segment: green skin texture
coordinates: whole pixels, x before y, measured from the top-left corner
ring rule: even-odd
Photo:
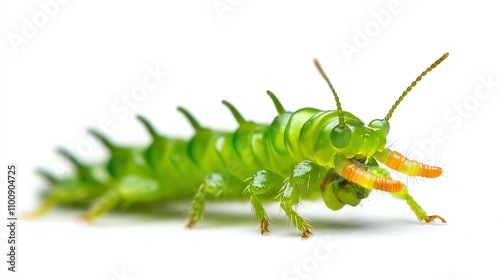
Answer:
[[[323,111],[311,108],[304,108],[294,112],[281,112],[270,125],[259,124],[236,117],[240,125],[235,132],[216,131],[201,127],[195,123],[196,134],[189,140],[169,138],[159,135],[145,119],[141,119],[152,136],[152,143],[144,149],[116,146],[103,136],[93,132],[110,150],[110,158],[106,163],[98,165],[83,164],[66,151],[60,151],[76,166],[76,175],[71,178],[59,179],[43,171],[52,188],[46,193],[45,201],[35,213],[40,214],[57,204],[83,204],[94,201],[84,218],[92,220],[124,202],[144,205],[192,200],[189,227],[202,218],[206,200],[234,200],[249,199],[261,224],[261,234],[268,232],[268,217],[262,202],[277,200],[287,217],[306,239],[312,226],[293,209],[301,199],[315,199],[321,197],[329,209],[338,210],[346,205],[357,206],[371,191],[340,177],[334,169],[333,160],[336,155],[343,155],[362,168],[379,176],[390,179],[389,173],[379,166],[372,156],[376,151],[382,151],[386,144],[386,136],[389,131],[388,123],[377,120],[367,125],[352,114],[344,111],[346,129],[351,131],[347,138],[344,129],[339,135],[333,132],[339,123],[338,111]],[[394,196],[405,199],[420,221],[427,215],[408,193],[406,187]],[[341,143],[342,148],[335,147],[334,143]]]

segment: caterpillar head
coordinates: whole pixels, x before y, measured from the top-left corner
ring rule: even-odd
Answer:
[[[375,119],[368,124],[363,126],[357,125],[357,126],[346,124],[344,128],[340,127],[340,124],[336,125],[330,132],[330,141],[334,147],[350,157],[358,156],[365,157],[369,157],[378,151],[382,151],[385,147],[387,142],[387,138],[390,128],[389,122],[384,119]]]
[[[417,77],[405,91],[401,95],[389,111],[387,115],[384,119],[376,119],[372,121],[367,125],[363,126],[352,126],[346,123],[344,114],[348,112],[343,112],[338,96],[329,79],[324,72],[317,60],[314,60],[315,65],[328,84],[334,96],[337,105],[338,123],[333,128],[330,133],[330,140],[334,147],[340,150],[349,157],[356,155],[366,157],[370,157],[376,152],[381,151],[385,148],[386,138],[390,130],[389,120],[397,107],[405,97],[412,89],[420,79],[433,69],[445,59],[449,56],[446,52],[442,57],[435,62]]]

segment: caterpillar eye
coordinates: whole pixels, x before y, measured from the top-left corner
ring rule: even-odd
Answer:
[[[369,127],[370,127],[377,130],[381,130],[384,134],[386,136],[387,136],[390,130],[390,125],[388,121],[384,119],[375,119],[369,123]]]
[[[337,124],[332,130],[330,134],[331,141],[334,146],[338,148],[343,148],[347,146],[350,142],[351,138],[351,131],[347,126],[343,127],[338,126]]]

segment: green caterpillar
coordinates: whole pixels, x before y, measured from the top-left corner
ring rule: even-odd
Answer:
[[[370,194],[371,189],[386,191],[406,201],[418,219],[428,223],[438,219],[445,223],[444,219],[436,215],[428,216],[409,194],[405,185],[392,179],[388,171],[380,167],[379,163],[407,175],[434,178],[442,174],[441,168],[430,166],[408,159],[402,155],[386,148],[386,137],[390,130],[389,120],[396,108],[421,78],[443,61],[449,54],[445,54],[419,75],[401,95],[384,119],[375,119],[367,125],[351,113],[343,111],[337,94],[318,62],[314,61],[317,68],[329,86],[335,98],[337,110],[323,111],[311,108],[303,108],[293,112],[286,111],[272,92],[267,92],[275,105],[278,115],[271,124],[260,124],[244,119],[234,106],[227,101],[223,101],[238,122],[239,128],[232,132],[216,131],[203,127],[186,109],[178,108],[185,115],[195,130],[194,136],[190,140],[171,138],[160,135],[147,119],[141,116],[137,117],[145,126],[152,138],[151,144],[143,149],[118,146],[94,129],[89,131],[110,150],[110,158],[104,164],[84,164],[67,150],[60,148],[59,152],[73,163],[76,169],[76,176],[61,179],[46,171],[39,171],[49,181],[51,188],[47,193],[42,204],[32,215],[41,215],[53,206],[60,204],[85,204],[93,202],[88,212],[81,217],[86,220],[92,220],[123,203],[147,204],[192,200],[189,222],[186,227],[191,227],[202,218],[207,200],[222,199],[230,200],[249,199],[260,224],[261,234],[269,233],[269,219],[262,202],[278,200],[286,216],[302,234],[302,238],[307,238],[311,233],[311,225],[293,209],[301,199],[313,199],[321,196],[329,209],[338,210],[346,205],[355,206]]]

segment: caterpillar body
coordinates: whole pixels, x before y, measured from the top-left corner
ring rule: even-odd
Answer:
[[[263,202],[277,200],[285,215],[302,234],[301,238],[308,238],[311,233],[311,225],[293,209],[301,199],[313,199],[321,196],[328,208],[338,210],[347,205],[356,206],[374,189],[388,192],[406,201],[419,220],[429,223],[437,219],[446,222],[442,217],[435,215],[429,216],[409,194],[405,185],[394,179],[379,163],[407,175],[434,178],[442,174],[441,168],[427,165],[407,158],[399,153],[386,148],[386,139],[390,128],[389,121],[395,109],[421,78],[443,61],[449,54],[445,54],[419,75],[401,95],[384,119],[376,119],[367,124],[349,112],[343,111],[337,93],[316,59],[315,65],[332,90],[338,110],[323,111],[312,108],[303,108],[293,112],[286,111],[272,92],[267,92],[276,107],[278,114],[271,124],[261,124],[246,120],[230,102],[223,101],[240,125],[234,132],[215,131],[204,127],[184,108],[178,108],[185,115],[195,130],[194,136],[187,140],[161,136],[146,118],[139,116],[152,138],[151,144],[143,149],[118,146],[96,130],[89,130],[110,150],[110,158],[104,164],[91,164],[83,163],[66,149],[57,150],[74,164],[76,171],[74,177],[60,178],[45,170],[38,171],[51,185],[39,208],[32,212],[31,216],[41,215],[53,206],[61,204],[91,204],[90,209],[81,218],[91,220],[124,203],[148,204],[192,200],[190,215],[187,227],[191,227],[202,218],[206,200],[225,199],[248,199],[259,221],[261,234],[269,233],[269,218],[264,208]]]

